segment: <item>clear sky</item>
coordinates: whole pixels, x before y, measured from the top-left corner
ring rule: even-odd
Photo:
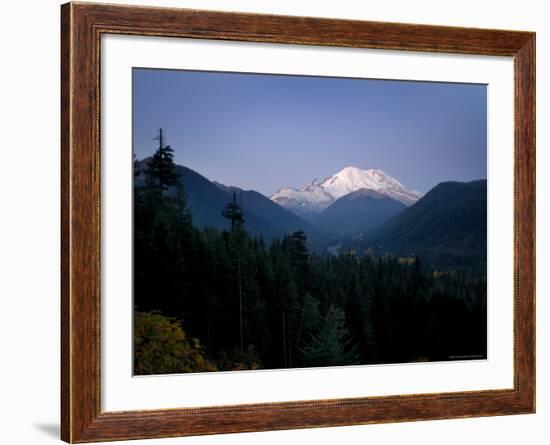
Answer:
[[[347,166],[382,169],[411,189],[426,192],[440,182],[449,180],[464,181],[486,178],[487,104],[485,85],[253,74],[204,72],[172,70],[133,69],[133,88],[134,150],[138,159],[151,155],[158,144],[154,139],[160,127],[164,129],[167,141],[175,151],[175,161],[192,169],[212,180],[246,189],[254,189],[268,196],[285,187],[301,188],[317,178],[322,180]]]

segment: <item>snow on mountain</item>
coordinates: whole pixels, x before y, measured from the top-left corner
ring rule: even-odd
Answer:
[[[423,195],[419,192],[406,189],[399,181],[378,169],[363,170],[356,167],[348,167],[322,181],[315,180],[310,184],[300,190],[289,188],[281,189],[270,198],[276,203],[299,214],[318,213],[326,208],[337,199],[348,194],[362,189],[371,190],[396,200],[408,206],[412,205]]]
[[[330,194],[324,191],[317,181],[313,181],[311,184],[300,190],[289,188],[281,189],[270,198],[272,200],[280,205],[301,215],[311,213],[317,213],[327,207],[334,202],[334,197]]]
[[[411,205],[417,201],[422,195],[421,193],[407,189],[396,179],[388,175],[384,171],[377,169],[372,169],[364,170],[354,167],[347,167],[320,184],[322,188],[336,199],[341,197],[351,192],[362,189],[373,190],[401,202],[406,205]]]

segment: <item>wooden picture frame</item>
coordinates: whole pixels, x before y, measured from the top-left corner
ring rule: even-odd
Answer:
[[[62,360],[61,391],[61,437],[70,443],[315,427],[528,413],[535,413],[535,33],[477,29],[281,16],[83,3],[67,3],[61,8],[61,106],[62,188],[61,303]],[[125,412],[102,412],[100,401],[100,198],[100,39],[103,34],[119,34],[347,47],[507,56],[514,57],[515,83],[514,302],[514,389],[289,402]]]

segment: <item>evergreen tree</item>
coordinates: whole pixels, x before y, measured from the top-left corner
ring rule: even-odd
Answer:
[[[341,309],[331,306],[325,319],[320,323],[320,327],[317,333],[311,336],[310,340],[302,349],[303,360],[306,365],[313,366],[331,366],[357,364],[358,360],[357,353],[354,347],[350,343],[348,336],[348,332],[345,326],[345,314]]]
[[[173,150],[171,147],[164,144],[163,130],[161,128],[156,139],[159,141],[159,146],[144,171],[148,187],[157,188],[162,192],[167,191],[169,187],[175,186],[178,181],[178,177],[175,172],[175,166],[173,160]]]
[[[136,178],[140,175],[141,171],[139,167],[139,164],[137,159],[135,153],[133,153],[133,172],[134,178]]]
[[[223,210],[222,215],[230,221],[231,225],[231,232],[233,232],[237,229],[242,229],[245,221],[243,212],[241,206],[238,205],[236,201],[236,192],[233,192],[233,196],[232,201],[227,204],[225,209]]]
[[[236,192],[233,192],[232,201],[228,203],[221,214],[231,222],[231,232],[226,236],[234,270],[234,280],[236,287],[238,313],[239,339],[239,350],[242,354],[245,348],[244,341],[245,334],[244,329],[244,306],[243,273],[243,253],[247,239],[247,235],[244,229],[244,215],[241,207],[236,203]]]
[[[305,232],[301,230],[295,232],[287,239],[289,258],[293,267],[300,293],[303,293],[308,285],[309,265],[309,254],[307,246],[307,238]]]
[[[135,187],[134,216],[134,241],[136,254],[134,262],[135,274],[135,303],[142,310],[158,309],[171,316],[181,317],[193,305],[187,300],[190,293],[192,280],[193,248],[192,238],[193,234],[192,221],[183,184],[176,173],[171,148],[164,145],[163,129],[159,129],[159,146],[143,172],[146,179],[144,187]],[[159,296],[156,301],[148,301],[151,294]]]

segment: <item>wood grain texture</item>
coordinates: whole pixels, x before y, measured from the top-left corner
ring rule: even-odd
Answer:
[[[165,8],[70,3],[62,6],[61,35],[61,122],[62,169],[61,186],[62,215],[61,271],[61,350],[61,436],[67,442],[83,442],[329,426],[448,418],[532,413],[535,409],[535,34],[526,32],[459,28],[297,17],[228,13]],[[514,389],[502,390],[329,400],[130,412],[100,412],[100,147],[99,143],[100,83],[99,74],[100,38],[103,33],[161,36],[402,50],[514,56],[515,70],[515,173],[514,330]]]

